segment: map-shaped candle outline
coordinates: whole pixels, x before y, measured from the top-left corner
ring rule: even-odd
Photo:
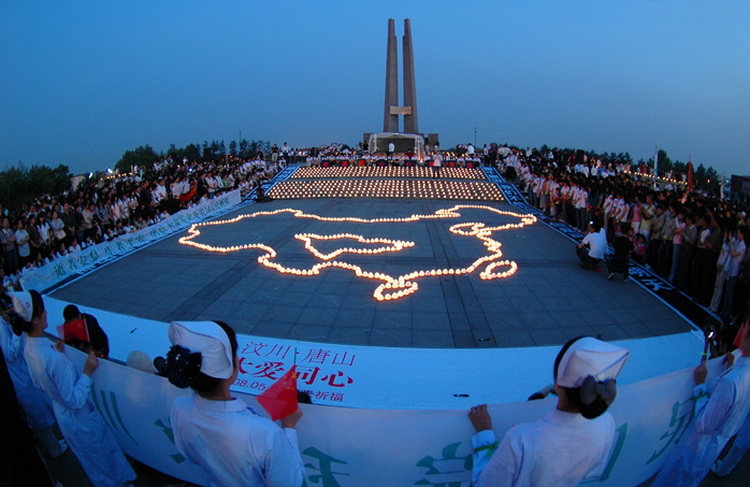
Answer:
[[[502,243],[492,238],[494,232],[524,227],[538,221],[534,215],[502,210],[488,206],[458,204],[449,208],[439,209],[429,215],[417,214],[402,218],[328,217],[306,213],[301,210],[289,208],[243,214],[227,220],[218,220],[193,224],[187,231],[188,235],[181,237],[178,243],[192,246],[205,251],[226,253],[252,249],[262,250],[266,253],[257,258],[259,263],[280,273],[301,276],[319,275],[322,269],[333,267],[350,270],[358,277],[384,281],[374,291],[373,296],[379,301],[396,300],[414,293],[419,289],[416,280],[426,277],[471,274],[481,266],[486,265],[479,275],[481,279],[486,280],[509,277],[517,272],[518,266],[513,260],[500,260],[503,255],[501,249]],[[247,218],[254,218],[258,216],[271,216],[283,213],[290,213],[296,218],[314,219],[322,222],[375,223],[404,223],[424,220],[458,218],[460,209],[477,209],[489,211],[496,214],[518,218],[520,222],[488,227],[484,222],[462,222],[450,227],[449,231],[457,235],[478,238],[489,253],[477,259],[468,266],[460,268],[418,270],[396,277],[383,273],[366,271],[356,264],[331,259],[347,253],[368,255],[385,252],[396,252],[414,246],[414,242],[381,238],[368,238],[352,233],[329,235],[307,234],[296,234],[294,238],[305,242],[305,248],[323,262],[314,265],[309,269],[301,269],[284,266],[274,261],[278,254],[272,247],[262,243],[256,243],[224,247],[203,244],[194,240],[201,234],[199,227],[232,224]],[[386,247],[362,248],[342,247],[326,255],[316,250],[311,243],[311,239],[326,240],[335,240],[344,238],[357,240],[361,243],[383,243]]]

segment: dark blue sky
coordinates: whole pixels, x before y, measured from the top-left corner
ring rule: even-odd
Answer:
[[[474,140],[475,126],[479,145],[493,141],[525,146],[550,145],[630,153],[635,159],[652,157],[656,139],[672,158],[713,165],[719,172],[750,174],[750,3],[746,1],[537,1],[533,2],[283,1],[205,1],[197,2],[136,1],[116,2],[2,2],[0,15],[0,166],[17,163],[68,164],[75,173],[113,166],[125,150],[148,143],[158,150],[213,139],[235,140],[241,130],[244,137],[307,147],[335,142],[357,144],[363,133],[382,129],[387,18],[395,17],[399,39],[407,16],[412,22],[421,131],[439,133],[443,147]]]

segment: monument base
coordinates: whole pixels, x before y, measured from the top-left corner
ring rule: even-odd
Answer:
[[[393,142],[395,146],[395,153],[400,153],[413,152],[419,160],[423,160],[425,153],[425,141],[422,134],[397,133],[391,132],[384,132],[380,133],[369,134],[366,140],[369,153],[387,153],[389,143]]]

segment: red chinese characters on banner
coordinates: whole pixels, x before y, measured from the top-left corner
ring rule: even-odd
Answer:
[[[240,375],[233,386],[256,391],[263,391],[287,372],[296,361],[297,383],[299,390],[308,392],[314,401],[344,402],[344,388],[354,383],[355,379],[346,370],[355,366],[356,354],[346,351],[322,348],[302,348],[261,340],[255,340],[239,345],[239,367]]]

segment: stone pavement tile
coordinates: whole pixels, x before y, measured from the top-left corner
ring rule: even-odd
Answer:
[[[297,277],[299,278],[294,278],[287,288],[285,289],[285,293],[290,294],[309,294],[315,292],[320,283],[315,277]]]
[[[293,323],[275,322],[260,322],[254,325],[252,331],[254,335],[277,338],[286,338],[290,331],[295,326]]]
[[[329,343],[334,343],[356,345],[368,345],[370,341],[371,329],[369,328],[356,328],[340,326],[334,326],[330,331],[328,338]]]
[[[624,340],[630,338],[628,334],[624,329],[624,327],[629,325],[603,325],[593,328],[596,333],[594,336],[600,336],[602,340],[607,341],[620,340]]]
[[[412,313],[412,325],[415,331],[418,330],[440,330],[442,331],[451,330],[451,324],[448,316],[444,313],[419,312],[417,311]]]
[[[678,333],[682,331],[686,331],[684,326],[687,326],[671,320],[661,320],[657,319],[655,320],[644,320],[643,323],[652,333],[660,335],[667,334]]]
[[[568,341],[567,335],[559,328],[550,328],[546,329],[530,329],[529,332],[536,346],[541,346],[558,345],[563,344]]]
[[[596,337],[599,333],[596,329],[590,326],[584,326],[574,326],[563,328],[562,330],[569,340],[571,339],[583,336],[592,336]]]
[[[254,322],[261,321],[266,313],[272,308],[270,304],[246,302],[240,305],[235,311],[235,315],[241,318]]]
[[[334,308],[326,307],[318,307],[306,306],[296,319],[294,323],[301,324],[327,326],[331,326],[334,324],[338,310]]]
[[[559,318],[545,310],[533,309],[519,312],[519,315],[526,328],[533,332],[538,329],[543,329],[558,328]]]
[[[521,311],[525,311],[531,309],[540,309],[544,308],[540,300],[537,297],[530,295],[509,299],[496,301],[486,307],[497,310],[497,312],[503,313],[510,310]]]
[[[279,307],[270,308],[263,316],[263,320],[278,322],[296,323],[298,318],[307,309],[303,307],[289,306]]]
[[[488,327],[495,332],[510,331],[526,329],[526,327],[519,313],[514,311],[490,313],[489,315],[486,310],[484,311],[487,316]]]
[[[328,342],[330,332],[332,328],[325,326],[295,324],[291,329],[286,336],[287,339],[320,342]]]
[[[470,323],[465,313],[461,311],[457,312],[449,312],[448,316],[450,321],[451,327],[454,331],[461,330],[471,330]]]
[[[295,306],[306,306],[308,302],[315,299],[315,294],[311,292],[310,293],[304,292],[295,292],[289,291],[288,287],[281,298],[279,298]]]
[[[341,308],[336,316],[334,323],[334,327],[360,328],[369,329],[373,326],[375,315],[375,311],[371,310],[364,310]]]
[[[374,346],[385,346],[408,347],[412,346],[412,329],[392,329],[372,328],[369,345]]]
[[[431,348],[453,348],[455,346],[452,333],[450,330],[436,330],[414,329],[412,335],[412,346],[416,347]]]
[[[648,326],[641,322],[637,322],[635,323],[631,323],[620,325],[619,326],[628,336],[630,338],[644,338],[653,336],[653,333]]]
[[[447,313],[446,306],[442,298],[442,294],[439,298],[428,298],[419,294],[422,292],[421,286],[417,296],[413,297],[412,306],[412,312],[416,313],[421,312]]]
[[[630,310],[626,308],[610,308],[608,309],[602,309],[603,315],[609,318],[609,322],[613,324],[621,324],[634,322],[639,320],[638,313],[635,313]]]
[[[477,344],[473,335],[473,333],[469,330],[459,330],[453,329],[452,332],[454,344],[455,348],[477,348]]]
[[[559,297],[559,294],[551,297],[539,298],[539,302],[544,309],[551,312],[572,311],[576,309],[572,300],[561,297]]]
[[[391,330],[395,329],[400,330],[412,330],[412,318],[410,313],[402,312],[394,312],[377,310],[375,313],[373,323],[373,328],[381,330]]]
[[[521,348],[535,346],[536,344],[530,332],[524,328],[519,329],[493,330],[493,334],[498,346],[505,347]]]

